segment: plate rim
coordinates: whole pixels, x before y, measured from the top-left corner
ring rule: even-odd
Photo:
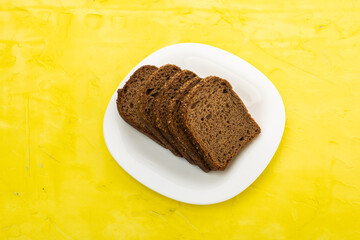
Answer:
[[[147,187],[151,190],[159,194],[177,201],[195,205],[207,205],[214,204],[226,201],[240,194],[252,184],[260,177],[271,161],[277,150],[280,144],[284,133],[286,120],[286,115],[284,102],[279,92],[273,83],[262,72],[246,61],[238,56],[220,48],[205,44],[199,43],[185,42],[187,43],[179,43],[166,46],[157,50],[153,52],[147,56],[134,67],[130,71],[122,80],[117,87],[115,91],[111,96],[106,108],[103,120],[103,135],[106,146],[108,150],[112,157],[119,166],[128,174],[133,178],[143,185]],[[209,198],[211,199],[204,198],[200,200],[197,199],[181,198],[165,192],[161,190],[159,186],[150,184],[146,181],[142,181],[138,175],[132,170],[127,167],[126,164],[123,164],[115,158],[110,145],[107,140],[106,135],[106,117],[109,111],[111,102],[116,94],[118,89],[124,85],[126,81],[139,67],[143,65],[150,56],[158,52],[163,51],[169,48],[180,46],[190,47],[198,45],[199,47],[212,48],[223,53],[236,58],[246,64],[250,68],[254,70],[259,74],[266,78],[269,85],[280,99],[281,107],[279,104],[282,116],[278,118],[281,119],[281,127],[279,131],[278,139],[276,139],[276,143],[274,148],[269,155],[269,159],[260,172],[257,174],[252,175],[252,178],[247,185],[237,191],[232,192],[223,196],[217,196],[217,198]]]

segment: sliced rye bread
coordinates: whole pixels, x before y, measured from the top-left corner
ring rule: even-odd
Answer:
[[[179,72],[172,77],[169,81],[167,81],[157,97],[154,102],[154,111],[156,119],[156,125],[160,130],[163,135],[168,141],[171,145],[177,148],[177,143],[169,131],[168,126],[167,120],[166,118],[169,113],[168,107],[171,100],[177,95],[179,90],[182,86],[186,82],[197,76],[196,74],[188,70],[184,70]]]
[[[161,130],[156,126],[156,118],[155,113],[154,104],[166,82],[173,76],[177,73],[181,71],[181,70],[177,65],[168,64],[161,67],[150,76],[147,80],[141,92],[140,102],[139,107],[141,115],[144,120],[146,126],[152,133],[154,135],[175,155],[181,157],[182,155],[178,152],[176,148],[170,144],[162,134]]]
[[[146,128],[144,121],[139,112],[139,107],[140,91],[145,84],[147,78],[153,74],[158,68],[155,66],[149,65],[145,65],[136,70],[130,77],[123,88],[118,89],[118,97],[116,101],[118,111],[121,117],[129,124],[152,139],[159,144],[164,147],[165,147],[153,134],[151,131]]]
[[[208,166],[199,154],[197,150],[188,137],[184,128],[183,121],[181,113],[181,105],[183,100],[186,96],[202,79],[198,77],[196,77],[185,83],[179,91],[177,95],[171,100],[168,107],[169,113],[166,118],[168,123],[169,132],[174,138],[177,144],[177,148],[184,157],[186,159],[191,163],[193,163],[200,167],[203,171],[208,172],[212,169]]]
[[[204,79],[194,88],[184,101],[182,105],[182,112],[184,119],[185,126],[188,135],[197,148],[204,156],[204,160],[216,170],[224,170],[241,149],[245,146],[255,137],[261,132],[261,129],[248,112],[246,107],[227,81],[218,77],[211,76]]]

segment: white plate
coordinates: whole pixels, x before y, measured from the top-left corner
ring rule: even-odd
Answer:
[[[203,77],[214,75],[227,79],[232,85],[234,90],[241,98],[251,114],[261,128],[261,134],[239,153],[225,171],[205,173],[195,166],[189,164],[185,159],[174,156],[170,151],[163,148],[144,135],[139,132],[129,125],[119,116],[116,105],[117,92],[113,94],[106,111],[103,126],[105,142],[111,154],[121,167],[133,177],[149,188],[167,197],[183,202],[202,205],[222,202],[235,196],[247,188],[259,176],[269,163],[279,145],[285,127],[285,109],[281,98],[277,90],[267,77],[250,64],[236,56],[218,48],[202,44],[192,43],[180,43],[163,48],[153,53],[138,64],[124,79],[118,87],[121,88],[136,69],[143,65],[149,64],[159,66],[170,63],[178,65],[183,69],[188,69]]]

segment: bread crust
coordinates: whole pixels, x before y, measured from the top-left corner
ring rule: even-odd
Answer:
[[[169,143],[163,135],[160,129],[156,125],[156,118],[154,109],[154,105],[162,89],[167,81],[173,76],[182,70],[177,66],[172,64],[168,64],[161,67],[150,76],[146,81],[145,85],[141,91],[140,101],[139,105],[140,113],[143,119],[148,130],[150,130],[153,135],[175,155],[181,157],[183,157],[176,148]]]
[[[139,110],[140,88],[144,86],[147,79],[150,76],[158,69],[156,66],[150,65],[144,65],[138,69],[131,75],[129,79],[123,88],[117,90],[118,96],[116,102],[118,111],[121,117],[129,124],[165,148],[165,145],[158,139],[153,135],[151,131],[146,128],[145,123],[140,114]]]

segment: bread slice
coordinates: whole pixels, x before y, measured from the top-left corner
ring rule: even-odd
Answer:
[[[124,87],[118,90],[118,97],[116,101],[118,111],[121,117],[129,124],[152,139],[159,144],[164,147],[165,147],[153,134],[151,131],[146,128],[145,123],[139,112],[139,107],[140,91],[145,84],[147,78],[153,74],[158,68],[155,66],[150,65],[146,65],[141,67],[134,72],[126,83]]]
[[[206,165],[205,161],[202,158],[195,147],[189,139],[184,128],[183,118],[180,111],[181,105],[183,100],[186,96],[202,79],[198,77],[196,77],[185,83],[178,93],[170,102],[169,107],[168,105],[169,113],[166,118],[168,124],[169,132],[174,138],[177,144],[177,148],[184,157],[186,159],[191,163],[198,165],[203,171],[208,172],[211,170],[210,166]]]
[[[167,81],[177,73],[181,71],[181,69],[175,65],[168,64],[161,67],[148,78],[145,85],[141,91],[140,103],[139,107],[141,115],[143,118],[146,126],[156,137],[158,139],[172,152],[177,156],[182,156],[177,150],[177,149],[168,142],[161,132],[161,130],[157,127],[156,122],[156,117],[155,112],[154,105],[163,87]]]
[[[232,89],[231,85],[225,80],[215,76],[211,76],[204,79],[195,87],[190,92],[182,105],[182,112],[184,119],[185,126],[188,135],[197,148],[204,156],[204,160],[216,170],[224,170],[241,149],[260,133],[261,129],[251,116],[243,103],[236,93]]]
[[[166,82],[164,86],[161,90],[158,96],[155,100],[154,105],[154,111],[156,119],[156,125],[160,130],[163,135],[171,145],[177,148],[177,143],[169,131],[166,117],[169,115],[169,111],[168,107],[172,99],[177,95],[179,90],[182,86],[182,85],[196,76],[196,74],[188,70],[183,70],[174,75],[170,80]],[[182,156],[183,154],[179,151]]]

